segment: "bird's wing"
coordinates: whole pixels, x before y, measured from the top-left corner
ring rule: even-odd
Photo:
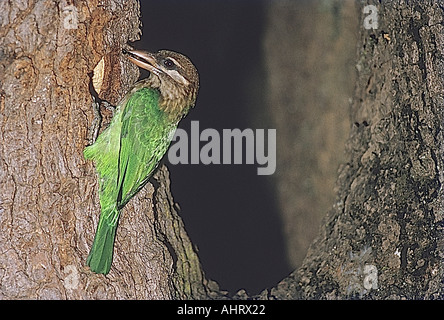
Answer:
[[[99,185],[100,203],[103,211],[109,209],[116,205],[116,195],[118,191],[116,188],[118,171],[118,159],[120,148],[121,122],[121,116],[122,114],[120,106],[118,106],[114,116],[108,128],[105,129],[99,136],[93,145],[86,147],[84,151],[84,155],[86,159],[90,159],[94,161],[96,165],[96,170],[99,176]]]
[[[156,89],[143,88],[132,94],[127,102],[122,115],[122,126],[120,140],[120,147],[117,182],[120,192],[118,196],[118,204],[121,209],[146,183],[166,151],[169,145],[168,134],[170,130],[168,121],[166,115],[158,108],[159,98],[159,93]]]

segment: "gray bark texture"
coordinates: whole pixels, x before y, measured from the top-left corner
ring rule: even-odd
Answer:
[[[356,65],[357,77],[351,110],[351,128],[346,147],[346,162],[340,167],[336,187],[336,200],[323,221],[319,235],[311,245],[301,267],[275,287],[262,293],[259,298],[297,299],[444,299],[443,270],[443,149],[444,61],[443,1],[385,1],[377,5],[379,26],[375,29],[366,29],[361,23]],[[358,5],[362,24],[367,15],[363,13],[364,6],[372,4],[363,2]]]

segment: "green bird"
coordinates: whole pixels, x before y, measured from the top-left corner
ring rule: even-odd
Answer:
[[[141,190],[155,170],[168,148],[179,122],[195,104],[199,85],[199,76],[195,67],[187,57],[177,52],[163,50],[153,53],[142,51],[122,51],[132,63],[149,71],[149,76],[137,82],[118,104],[110,124],[98,137],[96,141],[84,149],[84,158],[94,160],[99,180],[99,193],[101,212],[94,240],[86,264],[96,273],[107,274],[110,270],[113,257],[113,248],[120,212],[130,199]]]

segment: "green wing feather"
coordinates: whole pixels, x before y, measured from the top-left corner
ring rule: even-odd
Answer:
[[[119,206],[122,207],[144,186],[166,152],[171,140],[171,132],[176,129],[177,123],[171,123],[166,115],[158,108],[158,107],[146,109],[141,108],[136,111],[128,109],[124,110],[121,133],[120,166],[120,174],[118,184],[121,185],[122,196],[119,200]],[[157,106],[158,102],[157,95],[143,93],[153,89],[141,89],[142,93],[133,98],[136,106],[153,105]]]
[[[171,123],[165,113],[159,109],[159,91],[149,88],[142,88],[128,94],[119,105],[109,127],[100,135],[95,143],[84,150],[85,159],[92,159],[95,163],[99,178],[99,195],[101,207],[101,214],[94,241],[87,262],[93,272],[106,274],[109,272],[112,263],[113,247],[120,211],[124,206],[146,183],[168,148],[172,134],[178,123]]]

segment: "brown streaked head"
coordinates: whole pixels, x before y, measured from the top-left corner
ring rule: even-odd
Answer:
[[[194,106],[199,86],[199,75],[195,67],[188,57],[179,53],[168,50],[161,50],[155,53],[151,53],[146,51],[132,50],[134,51],[121,50],[127,56],[129,60],[138,66],[150,72],[149,78],[143,80],[148,86],[159,89],[161,96],[161,107],[165,112],[182,113],[186,112],[189,108]]]

